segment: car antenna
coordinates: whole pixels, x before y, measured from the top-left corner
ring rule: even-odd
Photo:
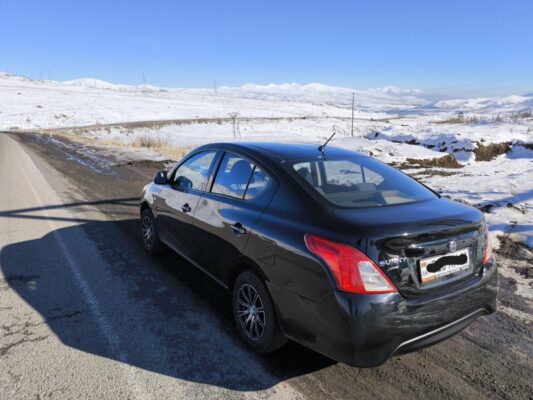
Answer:
[[[327,139],[325,143],[319,146],[318,149],[321,153],[325,153],[324,152],[326,146],[332,139],[336,134],[336,130],[334,125],[333,128],[333,132],[331,136]]]

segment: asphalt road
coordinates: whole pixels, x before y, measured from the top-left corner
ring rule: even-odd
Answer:
[[[75,399],[280,398],[395,398],[533,398],[533,352],[531,326],[499,313],[479,320],[458,336],[425,350],[395,358],[379,368],[359,369],[340,364],[293,343],[269,356],[256,356],[239,342],[232,324],[229,295],[178,256],[169,252],[155,258],[145,254],[142,248],[137,220],[139,191],[157,166],[150,163],[117,164],[109,154],[97,159],[85,156],[93,150],[32,135],[9,136],[0,132],[0,399]],[[512,291],[503,280],[503,296],[512,304]]]

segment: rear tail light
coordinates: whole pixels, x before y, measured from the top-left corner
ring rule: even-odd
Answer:
[[[483,265],[487,264],[490,262],[492,254],[492,251],[491,246],[489,232],[487,228],[485,232],[486,234],[485,248],[483,260]]]
[[[354,248],[345,244],[330,241],[314,235],[306,234],[304,238],[307,246],[310,251],[322,259],[330,269],[335,279],[339,289],[346,292],[364,294],[372,294],[397,292],[397,290],[386,276],[365,254]]]

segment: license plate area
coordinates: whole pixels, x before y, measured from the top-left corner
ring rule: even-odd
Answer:
[[[465,248],[457,251],[438,256],[421,259],[419,263],[421,280],[422,284],[438,281],[450,275],[456,275],[459,273],[469,271],[471,267],[470,260],[469,249]]]

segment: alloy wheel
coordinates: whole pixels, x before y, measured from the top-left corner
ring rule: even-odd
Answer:
[[[142,223],[142,230],[144,243],[147,248],[150,248],[152,244],[153,236],[153,229],[152,222],[149,216],[145,215],[143,218]]]
[[[241,328],[248,338],[253,341],[259,341],[263,336],[265,329],[265,313],[262,299],[256,289],[249,284],[243,284],[239,289],[236,301],[236,309]]]

